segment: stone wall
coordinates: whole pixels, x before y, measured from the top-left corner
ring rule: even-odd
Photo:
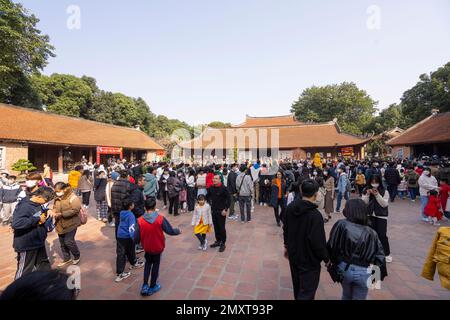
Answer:
[[[0,142],[0,146],[3,150],[5,159],[0,164],[1,170],[6,170],[10,172],[10,174],[18,175],[21,172],[13,171],[11,166],[20,159],[28,159],[28,146],[25,144],[5,142]]]

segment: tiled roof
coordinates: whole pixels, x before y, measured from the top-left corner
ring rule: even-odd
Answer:
[[[0,140],[8,140],[39,143],[63,145],[96,146],[106,146],[145,150],[163,150],[163,148],[142,131],[136,129],[111,125],[98,122],[58,115],[42,111],[8,105],[0,103]]]
[[[398,136],[393,138],[386,143],[390,145],[405,145],[422,144],[442,142],[446,142],[450,141],[450,111],[445,113],[438,113],[425,119],[408,129]]]
[[[288,115],[279,116],[263,117],[252,117],[247,115],[244,123],[237,125],[232,126],[235,128],[241,128],[262,127],[266,127],[289,126],[302,124],[296,120],[293,114]]]
[[[180,144],[183,148],[192,149],[198,148],[207,149],[229,149],[237,147],[241,149],[252,148],[277,147],[281,149],[289,149],[315,147],[356,146],[366,143],[369,139],[363,139],[350,135],[339,132],[337,125],[333,122],[328,123],[314,124],[306,124],[287,127],[279,127],[277,128],[271,127],[218,129],[208,128],[197,138]],[[253,136],[252,143],[248,140]],[[259,138],[261,134],[261,141]]]

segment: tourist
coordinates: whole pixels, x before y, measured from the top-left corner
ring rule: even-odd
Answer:
[[[0,189],[0,203],[2,203],[2,208],[0,208],[1,214],[0,214],[3,226],[10,225],[11,223],[11,219],[15,209],[18,202],[19,195],[21,191],[20,185],[16,181],[16,176],[9,174],[7,183],[3,185]]]
[[[368,205],[369,224],[376,231],[384,250],[385,256],[388,263],[392,262],[392,258],[390,255],[390,247],[387,235],[387,226],[389,210],[388,211],[389,192],[385,190],[381,180],[381,177],[377,175],[373,175],[368,181],[367,185],[363,192],[362,200]]]
[[[195,208],[196,197],[195,182],[195,171],[192,167],[188,168],[188,172],[186,180],[187,190],[187,211],[189,212],[193,212]]]
[[[418,183],[419,178],[419,174],[415,171],[413,166],[411,164],[408,169],[406,173],[405,178],[407,182],[408,192],[409,192],[410,200],[414,203],[417,195],[417,190],[419,186]]]
[[[93,187],[93,180],[92,178],[89,170],[84,170],[83,173],[79,179],[78,185],[78,189],[80,190],[82,197],[82,203],[85,208],[88,208],[89,206],[91,191]]]
[[[289,261],[293,286],[294,298],[297,300],[314,300],[319,283],[321,266],[322,261],[329,263],[328,254],[326,246],[326,239],[323,219],[321,214],[317,209],[316,200],[319,186],[315,180],[305,180],[301,186],[301,190],[303,199],[298,199],[288,207],[285,213],[283,228],[283,232],[285,252],[284,255]]]
[[[35,271],[43,271],[50,270],[50,264],[45,245],[47,236],[52,220],[43,206],[55,198],[55,193],[51,187],[39,187],[32,195],[21,200],[18,204],[13,215],[12,228],[14,232],[13,247],[17,255],[17,268],[15,280],[26,274]]]
[[[194,226],[194,234],[200,242],[200,246],[197,248],[200,250],[206,251],[208,242],[206,238],[206,234],[210,233],[213,224],[212,220],[211,209],[210,205],[206,201],[206,197],[203,195],[199,195],[197,201],[197,205],[195,208],[192,218],[191,225]]]
[[[349,200],[350,192],[351,188],[347,173],[345,171],[343,166],[341,166],[337,168],[338,179],[337,190],[338,188],[337,200],[336,213],[339,214],[340,212],[342,199],[344,198],[347,202]]]
[[[449,202],[450,196],[450,184],[449,186],[448,181],[445,177],[440,180],[439,196],[441,200],[441,202],[442,208],[444,212],[444,216],[448,219],[450,219],[450,200]]]
[[[384,174],[384,178],[386,182],[387,186],[387,190],[390,196],[390,197],[389,201],[394,202],[398,192],[398,186],[401,182],[401,178],[399,172],[395,167],[395,163],[391,162],[388,167],[385,171]]]
[[[108,178],[106,187],[105,192],[106,196],[106,200],[108,207],[108,222],[110,227],[115,227],[114,216],[113,218],[112,209],[111,193],[112,185],[113,187],[115,181],[117,181],[120,176],[117,172],[110,172],[112,173],[108,174]]]
[[[186,213],[187,211],[187,190],[186,177],[184,173],[183,169],[179,169],[177,173],[177,176],[180,182],[179,202],[179,206],[181,214],[182,213]]]
[[[173,229],[168,220],[161,215],[156,210],[156,201],[150,198],[145,201],[145,206],[146,212],[137,222],[135,234],[135,241],[141,243],[145,251],[144,282],[141,291],[141,296],[149,296],[159,291],[162,287],[157,282],[161,257],[165,247],[165,240],[164,233],[175,236],[181,234],[181,230],[177,228]],[[150,286],[148,283],[151,272],[151,279]]]
[[[438,186],[437,181],[435,177],[431,175],[431,170],[427,167],[425,168],[424,168],[423,172],[418,181],[419,186],[419,190],[421,205],[421,210],[422,220],[425,222],[429,222],[429,218],[425,215],[424,210],[428,202],[429,194],[430,191],[434,190],[438,190]]]
[[[136,256],[134,238],[135,240],[136,219],[135,215],[132,211],[134,208],[134,202],[130,199],[124,199],[123,204],[123,209],[120,213],[120,220],[116,235],[117,241],[117,246],[116,250],[117,254],[116,263],[116,275],[115,282],[120,282],[130,276],[131,272],[125,270],[126,260],[130,263],[132,269],[142,268],[144,265],[143,261],[139,261]]]
[[[324,184],[324,180],[321,176],[317,176],[317,174],[316,173],[314,180],[318,183],[319,187],[319,190],[317,194],[316,202],[315,202],[318,207],[319,213],[320,211],[322,215],[323,214],[322,210],[324,210],[325,199],[326,193],[326,189]],[[324,221],[325,223],[329,221],[327,217],[327,215],[324,219]]]
[[[57,271],[37,271],[24,275],[10,284],[3,292],[0,297],[0,300],[7,301],[15,301],[22,303],[25,301],[54,301],[75,300],[80,289],[75,287],[70,287],[67,285],[71,280],[68,275]]]
[[[227,189],[223,185],[220,179],[220,175],[215,175],[213,181],[213,185],[209,188],[207,196],[207,201],[211,204],[212,217],[214,228],[216,240],[210,247],[213,248],[219,247],[219,252],[224,252],[226,247],[226,239],[227,235],[225,226],[227,213],[230,205],[230,196]]]
[[[358,172],[355,179],[356,192],[358,193],[360,197],[362,196],[362,192],[366,184],[366,181],[365,176],[362,171],[363,170],[358,170]]]
[[[130,200],[133,202],[134,206],[132,210],[132,211],[136,218],[137,219],[145,213],[145,208],[144,204],[145,202],[144,191],[144,187],[146,183],[144,175],[140,175],[136,177],[136,183],[135,185],[131,185]]]
[[[443,216],[443,210],[441,200],[439,196],[439,194],[437,190],[430,190],[427,204],[424,209],[424,214],[428,217],[429,221],[429,223],[435,226],[440,226],[439,220],[440,221],[441,221]]]
[[[386,276],[385,257],[382,246],[376,232],[368,226],[367,205],[360,199],[352,199],[347,202],[343,211],[344,219],[338,221],[333,225],[327,245],[331,263],[335,264],[343,276],[341,284],[343,290],[342,295],[342,300],[366,300],[368,293],[368,281],[372,272],[368,272],[373,264],[382,270],[381,274],[381,281]]]
[[[157,197],[158,183],[156,175],[157,171],[155,167],[148,167],[147,170],[147,174],[146,172],[144,176],[145,178],[144,193],[145,199],[152,198],[156,199]]]
[[[230,195],[230,209],[228,219],[232,220],[236,220],[239,218],[238,217],[235,213],[235,203],[238,202],[238,193],[236,183],[237,178],[239,173],[239,169],[237,164],[235,163],[231,165],[231,170],[228,175],[227,180],[227,188]]]
[[[437,271],[441,284],[442,288],[450,290],[450,243],[448,240],[450,237],[450,227],[440,227],[437,232],[432,243],[425,261],[421,274],[422,277],[431,281],[434,281],[436,271]]]
[[[100,170],[94,182],[94,200],[96,201],[96,205],[97,219],[106,223],[108,222],[108,205],[106,199],[106,190],[108,182],[106,175],[106,171]]]
[[[242,166],[240,171],[241,171],[240,175],[237,177],[236,182],[237,190],[241,219],[241,223],[250,222],[251,220],[251,211],[252,197],[254,193],[254,182],[253,182],[250,169],[248,169],[244,166]],[[247,216],[245,216],[245,209],[247,212]]]
[[[80,216],[81,204],[80,200],[74,193],[70,185],[62,182],[55,183],[56,198],[53,207],[49,212],[55,220],[55,229],[58,235],[62,254],[63,254],[63,261],[58,266],[58,268],[64,267],[65,265],[70,264],[77,265],[80,261],[80,252],[75,239],[77,229],[81,224]]]
[[[295,181],[297,182],[292,183],[290,187],[289,186],[289,191],[286,203],[286,207],[298,199],[301,198],[300,184],[299,181]]]
[[[53,188],[53,174],[52,170],[48,164],[46,163],[44,163],[43,168],[44,169],[43,172],[42,177],[46,182],[48,186],[52,186]]]
[[[284,211],[286,207],[286,196],[287,186],[286,181],[282,172],[283,171],[278,171],[275,177],[272,181],[271,194],[270,206],[274,209],[274,213],[277,226],[281,227],[281,221],[284,221]],[[279,211],[281,207],[281,212]]]
[[[180,214],[178,213],[179,207],[179,198],[180,192],[182,187],[181,182],[174,171],[170,171],[170,176],[167,180],[167,192],[169,199],[169,211],[168,209],[169,214],[174,214],[172,215],[177,216]]]
[[[398,189],[397,189],[399,197],[400,198],[403,200],[407,197],[408,184],[406,178],[406,176],[404,172],[404,168],[400,169],[400,184],[398,185]]]
[[[205,196],[207,195],[206,180],[207,175],[205,172],[204,168],[200,168],[198,172],[197,178],[196,181],[197,192],[197,196],[201,194],[205,195]]]
[[[78,183],[83,171],[83,166],[79,165],[77,166],[75,166],[75,168],[69,172],[68,177],[68,182],[77,195],[81,195],[78,189]]]
[[[327,168],[323,171],[323,174],[325,178],[325,184],[324,182],[326,192],[324,202],[324,210],[327,217],[323,222],[327,222],[332,219],[331,213],[334,212],[335,187],[335,180],[334,178],[329,172]]]
[[[450,164],[449,160],[448,160],[444,162],[441,168],[439,168],[438,173],[438,181],[445,180],[448,182],[450,182]]]
[[[206,184],[206,188],[208,191],[210,187],[214,185],[214,170],[210,165],[208,168],[207,166]],[[223,181],[223,178],[221,174],[219,174],[222,185],[223,184],[222,179]]]
[[[161,196],[163,200],[164,205],[163,209],[166,209],[167,207],[167,202],[168,192],[167,183],[170,176],[169,173],[169,169],[167,168],[165,168],[161,177],[159,181],[160,187]]]
[[[254,204],[256,203],[260,203],[260,192],[259,175],[261,171],[261,167],[260,160],[257,160],[254,164],[254,165],[250,167],[250,169],[252,180],[254,185],[252,197],[252,213],[254,210]]]
[[[128,181],[128,172],[125,170],[121,170],[120,173],[119,179],[115,181],[111,188],[111,209],[114,220],[115,232],[116,237],[117,235],[117,230],[119,223],[120,217],[120,213],[123,207],[123,203],[125,199],[129,199],[133,188],[132,184]]]
[[[43,180],[41,174],[36,172],[31,172],[33,173],[29,173],[26,177],[26,181],[25,184],[27,188],[26,193],[27,196],[30,197],[32,193],[36,191],[39,188],[42,181]]]

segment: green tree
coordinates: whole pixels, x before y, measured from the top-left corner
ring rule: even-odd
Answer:
[[[393,129],[396,127],[405,128],[405,123],[401,105],[396,104],[392,104],[387,108],[383,109],[378,116],[374,117],[371,121],[367,126],[364,131],[370,133],[379,134],[386,131]]]
[[[423,74],[419,76],[420,81],[412,88],[404,92],[401,99],[402,111],[407,127],[411,126],[429,116],[434,108],[438,109],[442,112],[450,111],[450,61],[437,70],[429,74]]]
[[[62,115],[77,117],[87,114],[87,104],[92,98],[92,90],[86,82],[79,78],[72,75],[62,74],[58,74],[54,73],[50,77],[43,75],[36,75],[32,77],[32,81],[36,91],[37,91],[42,102],[47,107],[48,111]]]
[[[294,112],[297,119],[303,122],[309,121],[320,122],[332,121],[336,117],[341,128],[346,132],[354,134],[362,134],[364,129],[370,122],[376,109],[377,102],[372,99],[365,91],[360,89],[354,83],[344,82],[343,83],[319,87],[315,86],[305,89],[300,96],[298,100],[294,102],[291,108],[291,112]]]
[[[28,79],[31,74],[39,73],[47,64],[48,58],[56,56],[53,53],[54,48],[49,43],[49,36],[41,34],[41,31],[35,27],[39,21],[34,14],[29,14],[25,8],[20,4],[13,3],[11,0],[0,0],[0,101],[3,102],[37,108],[39,107],[39,100],[37,95],[31,91],[33,88]]]
[[[219,121],[215,121],[208,124],[208,126],[212,128],[216,128],[218,129],[225,128],[229,128],[231,127],[231,123],[224,123]]]

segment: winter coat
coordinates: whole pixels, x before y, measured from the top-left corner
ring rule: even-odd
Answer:
[[[227,187],[230,194],[236,194],[237,192],[236,179],[237,181],[238,174],[232,170],[232,171],[229,172],[227,180]]]
[[[129,198],[130,198],[132,190],[133,190],[133,185],[126,179],[120,179],[116,181],[115,181],[111,189],[111,209],[114,214],[118,214],[122,211],[123,207],[123,203],[124,199]]]
[[[347,190],[347,184],[350,183],[350,182],[346,173],[343,173],[339,176],[338,181],[338,186],[337,184],[338,192],[344,195]]]
[[[408,170],[405,176],[408,188],[414,189],[418,188],[418,185],[419,175],[416,171],[412,170]]]
[[[246,197],[252,196],[254,192],[254,184],[251,176],[244,173],[242,173],[237,177],[236,182],[236,186],[238,193],[239,196]]]
[[[424,265],[423,270],[421,276],[429,280],[433,281],[435,273],[437,267],[438,275],[439,275],[442,287],[450,291],[450,227],[442,227],[438,229],[438,230],[434,240],[429,251],[429,253]]]
[[[93,186],[93,180],[91,176],[87,177],[84,175],[83,175],[79,178],[78,185],[78,189],[83,192],[87,191],[91,191]]]
[[[132,211],[134,214],[137,219],[145,213],[145,206],[144,189],[136,185],[132,185],[131,190],[130,199],[134,204],[134,208]]]
[[[275,179],[272,180],[271,192],[270,201],[269,205],[275,209],[278,205],[278,199],[279,189],[276,183],[275,184]],[[281,181],[281,198],[284,203],[285,206],[287,202],[286,194],[287,186],[286,182],[283,178]]]
[[[212,220],[211,209],[210,205],[206,203],[203,207],[197,206],[199,205],[196,206],[192,217],[191,224],[193,226],[197,226],[202,218],[203,225],[211,225],[213,224]]]
[[[14,203],[18,201],[18,197],[20,192],[21,192],[21,188],[19,184],[15,183],[11,185],[3,185],[3,186],[0,190],[0,203]]]
[[[441,201],[439,197],[437,196],[430,195],[427,204],[424,209],[424,214],[429,217],[434,217],[438,219],[439,220],[441,220],[443,215],[442,210]]]
[[[94,197],[95,201],[100,201],[98,202],[106,201],[106,193],[107,179],[105,178],[97,178],[94,183]]]
[[[320,270],[322,261],[329,262],[324,226],[324,222],[321,214],[317,209],[317,205],[305,200],[299,199],[289,205],[285,212],[285,220],[283,226],[284,245],[287,250],[290,263],[296,266],[302,271]]]
[[[440,168],[438,172],[438,176],[439,180],[441,180],[446,179],[449,184],[450,182],[450,167],[442,167],[444,168]]]
[[[177,177],[169,177],[167,181],[167,189],[169,198],[173,198],[178,197],[180,192],[182,188],[182,184],[179,178]]]
[[[427,196],[429,191],[438,189],[438,184],[436,178],[433,176],[428,176],[423,173],[420,177],[418,181],[419,186],[419,190],[420,196]]]
[[[227,189],[224,185],[216,186],[212,185],[209,189],[206,197],[211,206],[211,210],[214,212],[217,212],[229,209],[231,201],[231,198],[229,193]]]
[[[399,185],[401,181],[400,175],[397,169],[389,167],[389,168],[386,169],[384,175],[385,180],[388,185]]]
[[[81,207],[81,202],[79,198],[72,192],[68,193],[70,194],[65,195],[61,198],[57,198],[54,203],[54,211],[62,214],[57,219],[56,217],[55,229],[57,233],[61,235],[70,232],[74,230],[81,225],[81,222],[79,214]]]
[[[79,171],[73,170],[69,172],[68,179],[68,183],[72,188],[73,189],[77,189],[78,187],[78,183],[81,176],[81,174]]]
[[[155,197],[156,199],[157,185],[157,181],[156,177],[152,174],[150,173],[146,173],[144,177],[145,177],[144,195],[147,197]]]

